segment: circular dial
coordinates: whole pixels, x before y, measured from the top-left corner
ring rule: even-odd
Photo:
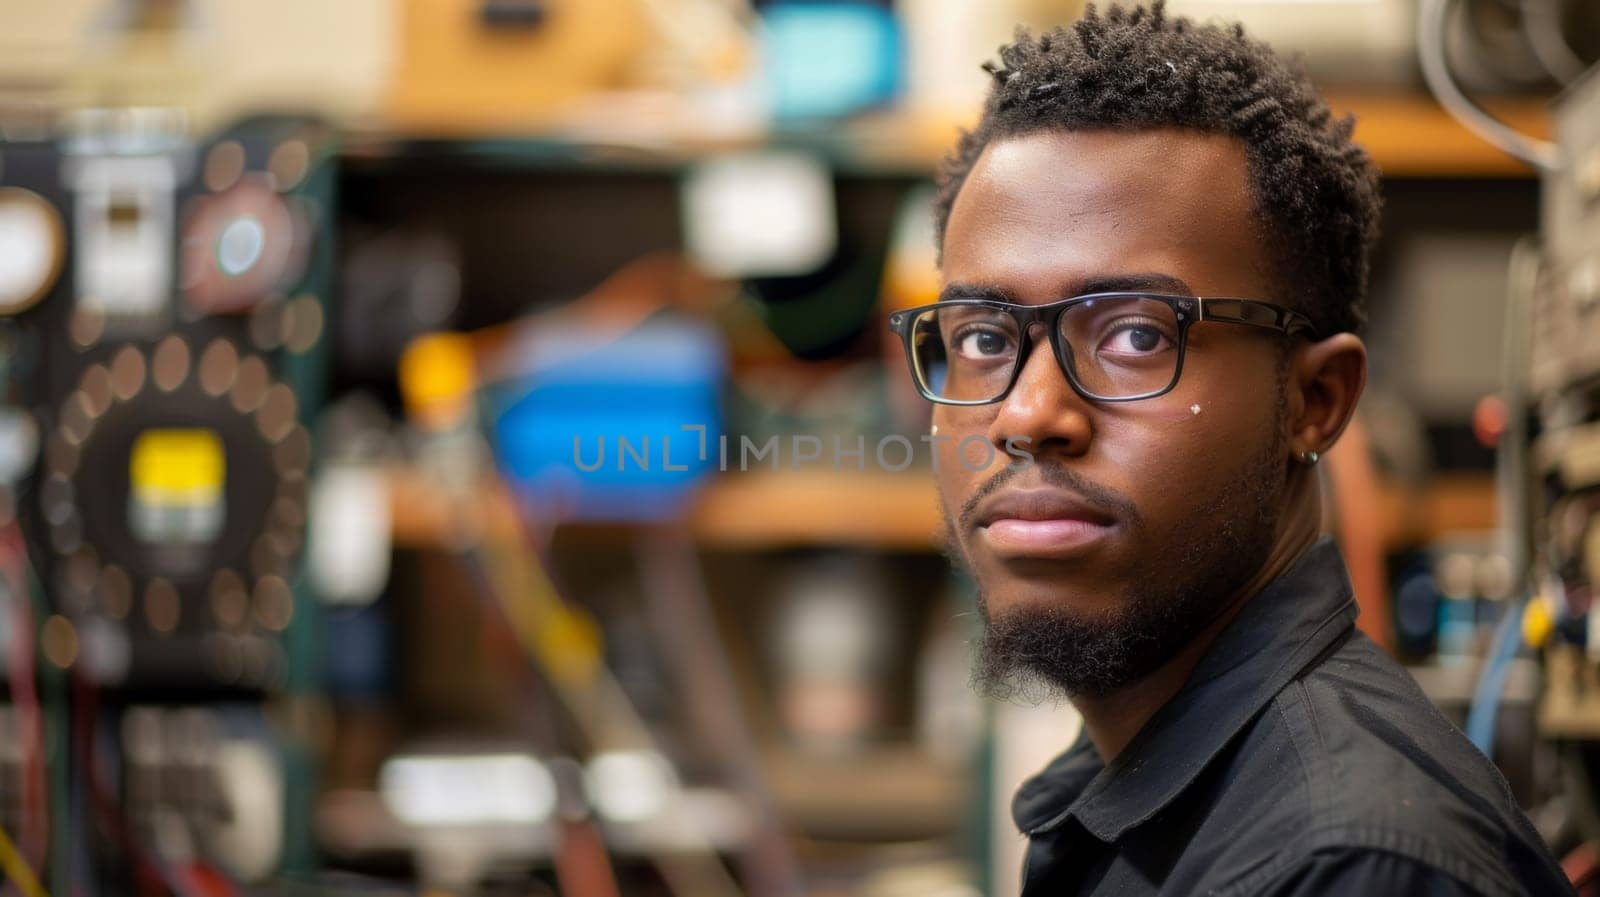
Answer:
[[[306,256],[307,229],[297,221],[295,211],[263,178],[246,176],[222,192],[199,198],[188,215],[183,236],[183,287],[186,298],[195,309],[204,313],[228,314],[248,311],[275,291],[286,286],[298,277]]]
[[[33,192],[15,187],[2,187],[0,191],[0,315],[11,315],[25,310],[42,299],[54,284],[60,272],[65,252],[64,231],[59,214],[44,198]]]
[[[153,347],[124,346],[106,363],[86,367],[78,387],[65,399],[47,449],[39,497],[50,548],[63,559],[63,597],[97,609],[119,619],[135,607],[157,636],[216,628],[242,633],[254,623],[270,631],[285,627],[290,609],[287,584],[303,541],[310,436],[298,420],[294,393],[274,380],[261,357],[240,354],[234,343],[220,337],[193,349],[182,337],[170,336]]]

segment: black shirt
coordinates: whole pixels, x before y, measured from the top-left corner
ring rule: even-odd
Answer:
[[[1025,897],[1065,895],[1361,895],[1365,896],[1570,895],[1572,890],[1495,767],[1435,708],[1401,667],[1354,628],[1356,609],[1342,558],[1331,540],[1323,539],[1241,610],[1204,656],[1183,688],[1146,725],[1109,766],[1103,765],[1086,735],[1021,788],[1014,799],[1013,816],[1029,838],[1022,891]]]

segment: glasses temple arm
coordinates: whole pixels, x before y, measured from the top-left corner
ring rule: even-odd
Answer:
[[[1317,336],[1317,328],[1305,315],[1289,308],[1255,300],[1224,298],[1201,298],[1198,320],[1214,320],[1278,330],[1292,336]]]

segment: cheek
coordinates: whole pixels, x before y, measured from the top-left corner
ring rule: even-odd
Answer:
[[[943,445],[939,461],[942,467],[946,464],[953,464],[969,475],[982,476],[1007,460],[1002,449],[995,447],[985,432],[970,432],[955,437]]]
[[[975,409],[965,409],[948,406],[938,406],[933,413],[930,443],[937,470],[937,478],[945,500],[953,512],[958,509],[967,494],[984,478],[988,476],[1008,459],[1001,450],[987,451],[985,447],[990,445],[987,435],[990,415]]]
[[[1184,456],[1205,451],[1208,460],[1235,455],[1270,437],[1277,406],[1276,369],[1272,356],[1265,353],[1215,352],[1205,354],[1190,352],[1201,357],[1190,359],[1176,388],[1151,409],[1150,419],[1165,423],[1175,439],[1186,444]]]
[[[1169,429],[1181,427],[1190,428],[1203,425],[1200,419],[1206,412],[1206,403],[1198,400],[1186,404],[1175,398],[1172,402],[1163,404],[1153,409],[1149,417],[1154,421]]]
[[[1101,417],[1098,438],[1107,466],[1116,473],[1117,483],[1136,502],[1148,526],[1166,531],[1193,525],[1192,515],[1213,507],[1224,494],[1237,488],[1239,479],[1274,440],[1275,395],[1269,390],[1187,389],[1182,383],[1171,395],[1150,403],[1137,403]]]

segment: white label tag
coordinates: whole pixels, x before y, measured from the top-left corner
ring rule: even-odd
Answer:
[[[698,166],[687,177],[683,187],[684,230],[687,248],[696,263],[712,275],[730,278],[805,274],[819,269],[834,253],[838,238],[831,170],[812,156],[801,153],[760,153],[715,159]]]
[[[76,287],[79,304],[119,317],[148,318],[160,314],[167,306],[173,283],[172,268],[175,211],[173,193],[177,178],[173,160],[163,156],[83,159],[68,178],[76,192]]]
[[[387,482],[378,466],[347,464],[329,464],[318,477],[312,487],[308,552],[308,572],[319,599],[331,605],[367,605],[378,598],[389,576],[392,526]]]

